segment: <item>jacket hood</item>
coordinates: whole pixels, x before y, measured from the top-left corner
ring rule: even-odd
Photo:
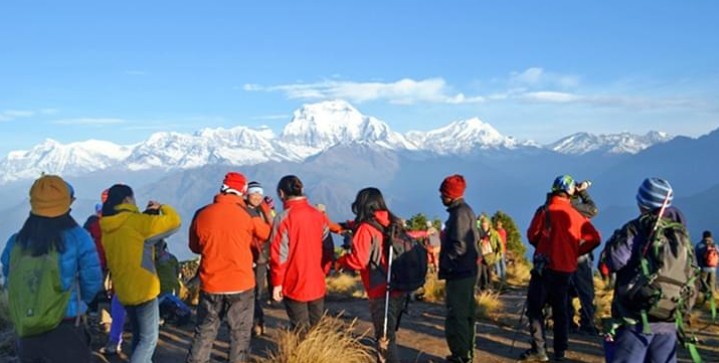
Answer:
[[[217,203],[235,203],[243,207],[247,206],[243,197],[235,194],[227,193],[218,193],[214,198],[214,202]]]
[[[109,216],[104,216],[100,218],[100,227],[103,233],[110,232],[116,230],[122,226],[132,213],[140,213],[138,207],[132,204],[120,204],[115,207],[115,210],[119,212],[115,215]]]
[[[307,204],[308,202],[307,197],[305,196],[300,196],[296,197],[293,197],[284,201],[283,202],[283,209],[287,209],[293,205],[300,204]]]
[[[374,212],[374,217],[377,222],[381,225],[385,227],[389,226],[391,221],[390,222],[389,212],[386,210],[379,210]]]

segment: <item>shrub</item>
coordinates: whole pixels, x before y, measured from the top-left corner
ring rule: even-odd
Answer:
[[[423,300],[429,302],[438,302],[444,300],[445,294],[445,281],[438,279],[437,275],[433,273],[429,273],[426,280],[425,284],[421,290],[420,294],[421,294]]]
[[[370,363],[376,361],[375,351],[371,348],[362,344],[361,341],[367,333],[356,337],[353,333],[356,321],[347,324],[336,318],[324,316],[318,325],[307,332],[304,336],[294,331],[282,331],[276,339],[277,347],[268,353],[268,357],[258,361],[262,363],[335,363],[339,362],[346,363]]]
[[[498,314],[503,308],[503,302],[499,298],[499,293],[484,291],[475,296],[475,300],[477,305],[476,312],[476,316],[478,319],[491,320],[496,320]]]
[[[528,286],[532,266],[524,259],[508,259],[507,272],[507,284],[514,286]]]
[[[343,297],[362,297],[364,294],[364,289],[359,276],[354,276],[342,273],[333,276],[327,277],[326,282],[327,294],[339,295]]]

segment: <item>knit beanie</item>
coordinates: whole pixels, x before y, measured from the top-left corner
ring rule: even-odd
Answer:
[[[238,195],[244,195],[247,191],[247,182],[246,178],[243,174],[235,172],[230,172],[226,174],[221,187],[221,192],[226,193],[232,193]]]
[[[667,206],[670,206],[673,198],[673,190],[669,182],[663,179],[655,177],[651,177],[644,180],[640,186],[637,193],[636,198],[639,206],[651,210],[661,208],[666,197],[667,200]]]
[[[260,183],[256,181],[252,181],[248,183],[247,188],[247,194],[253,194],[258,193],[256,194],[264,195],[264,192],[262,187]]]
[[[65,214],[69,211],[72,200],[71,191],[71,186],[60,177],[55,175],[45,175],[34,181],[29,193],[30,197],[31,213],[38,216],[53,218]]]
[[[466,187],[466,183],[463,175],[456,174],[446,177],[441,184],[439,190],[442,196],[453,200],[456,199],[461,198],[464,194]]]

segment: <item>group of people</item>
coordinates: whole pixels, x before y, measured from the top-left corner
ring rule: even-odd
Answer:
[[[230,334],[230,362],[249,361],[251,337],[264,334],[263,303],[265,281],[269,278],[271,300],[284,305],[292,329],[302,334],[318,323],[324,314],[325,280],[333,260],[334,250],[330,234],[351,232],[351,248],[335,262],[343,268],[358,271],[367,294],[380,362],[400,362],[395,335],[407,291],[388,290],[389,247],[385,231],[402,220],[389,210],[380,189],[370,187],[360,190],[351,206],[355,219],[339,224],[332,222],[323,209],[309,203],[302,181],[294,174],[282,177],[275,188],[283,209],[278,213],[259,182],[249,182],[242,173],[227,172],[212,203],[197,210],[189,226],[189,250],[201,256],[199,268],[200,294],[193,340],[185,361],[207,363],[221,323],[226,320]],[[132,188],[119,183],[107,189],[97,216],[82,229],[69,214],[75,190],[59,176],[43,175],[30,188],[31,212],[20,231],[10,237],[2,255],[3,272],[8,286],[11,317],[19,337],[18,351],[22,361],[89,362],[91,358],[87,330],[80,318],[103,288],[104,270],[111,276],[116,307],[127,313],[132,327],[131,362],[151,362],[159,334],[160,304],[177,290],[176,278],[163,281],[161,270],[168,267],[177,277],[176,261],[167,252],[164,240],[181,226],[180,217],[172,207],[150,200],[144,213],[138,208]],[[587,192],[590,182],[577,183],[567,174],[555,179],[545,204],[538,208],[527,231],[528,241],[535,249],[525,311],[530,323],[531,347],[519,358],[528,361],[548,361],[545,333],[545,306],[551,305],[554,324],[554,360],[563,360],[568,349],[571,297],[578,296],[582,306],[579,329],[595,334],[593,304],[592,251],[600,245],[600,235],[590,221],[599,211]],[[487,215],[477,216],[464,198],[467,183],[461,174],[447,176],[439,185],[439,196],[449,215],[441,232],[428,225],[430,254],[440,279],[446,280],[445,335],[450,353],[447,362],[472,362],[475,354],[475,290],[490,288],[493,269],[503,281],[506,273],[506,233],[499,222],[493,226]],[[672,190],[667,181],[651,177],[642,183],[636,196],[641,215],[613,234],[602,253],[602,261],[617,277],[617,290],[637,273],[640,252],[647,242],[645,215],[686,223],[681,211],[671,206]],[[663,361],[675,361],[675,322],[650,320],[652,331],[648,334],[637,326],[621,325],[613,337],[611,362],[631,362],[657,358]],[[717,254],[709,232],[695,254]],[[710,266],[703,266],[712,286],[716,281]],[[29,291],[41,291],[48,290],[34,299]]]

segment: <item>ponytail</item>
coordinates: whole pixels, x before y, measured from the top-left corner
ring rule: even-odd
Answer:
[[[289,175],[282,177],[278,184],[277,188],[278,192],[281,191],[284,193],[285,197],[294,197],[303,196],[303,185],[301,181],[297,176],[293,175]]]
[[[108,191],[107,198],[103,204],[102,209],[102,216],[110,216],[114,215],[118,213],[115,208],[117,205],[122,204],[125,199],[134,195],[133,190],[129,186],[121,184],[114,184]]]

